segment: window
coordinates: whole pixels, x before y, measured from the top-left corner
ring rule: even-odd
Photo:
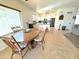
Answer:
[[[12,32],[12,31],[11,27],[16,26],[21,26],[19,13],[18,11],[11,9],[1,6],[0,7],[0,36],[7,34]]]
[[[76,17],[75,24],[78,25],[79,25],[79,15],[76,15]]]
[[[75,22],[76,25],[79,25],[79,9],[78,9]]]

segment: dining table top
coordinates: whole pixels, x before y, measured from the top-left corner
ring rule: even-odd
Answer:
[[[15,38],[17,42],[22,42],[22,41],[26,43],[28,43],[35,39],[41,32],[40,30],[36,28],[32,28],[32,29],[29,30],[31,31],[25,31],[25,29],[18,31],[15,33],[13,33],[9,35],[6,36],[11,37],[11,35]]]
[[[34,28],[32,29],[31,30],[31,31],[24,34],[24,42],[30,42],[31,41],[39,35],[41,31],[37,30],[39,29]]]

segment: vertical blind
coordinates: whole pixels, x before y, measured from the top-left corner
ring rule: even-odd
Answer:
[[[12,31],[11,27],[16,26],[21,26],[20,17],[19,12],[15,10],[10,9],[2,6],[0,6],[0,36],[7,34],[12,32]]]

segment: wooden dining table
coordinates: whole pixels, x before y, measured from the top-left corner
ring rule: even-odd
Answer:
[[[32,29],[31,30],[31,31],[24,34],[24,42],[28,43],[29,42],[33,40],[39,35],[41,31],[37,30],[39,29],[34,28]]]

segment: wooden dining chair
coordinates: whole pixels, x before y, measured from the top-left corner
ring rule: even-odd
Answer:
[[[40,43],[42,47],[43,51],[44,50],[45,38],[46,32],[48,32],[48,28],[46,28],[44,32],[43,32],[41,36],[40,35],[41,33],[34,39],[37,44]]]
[[[19,43],[19,45],[13,36],[11,38],[7,37],[0,37],[12,50],[12,52],[11,59],[13,59],[13,56],[16,52],[16,54],[20,54],[22,57],[22,59],[23,59],[24,56],[28,50],[28,45],[27,43],[24,47],[23,45],[25,44],[23,43]],[[23,47],[20,46],[22,45]]]

